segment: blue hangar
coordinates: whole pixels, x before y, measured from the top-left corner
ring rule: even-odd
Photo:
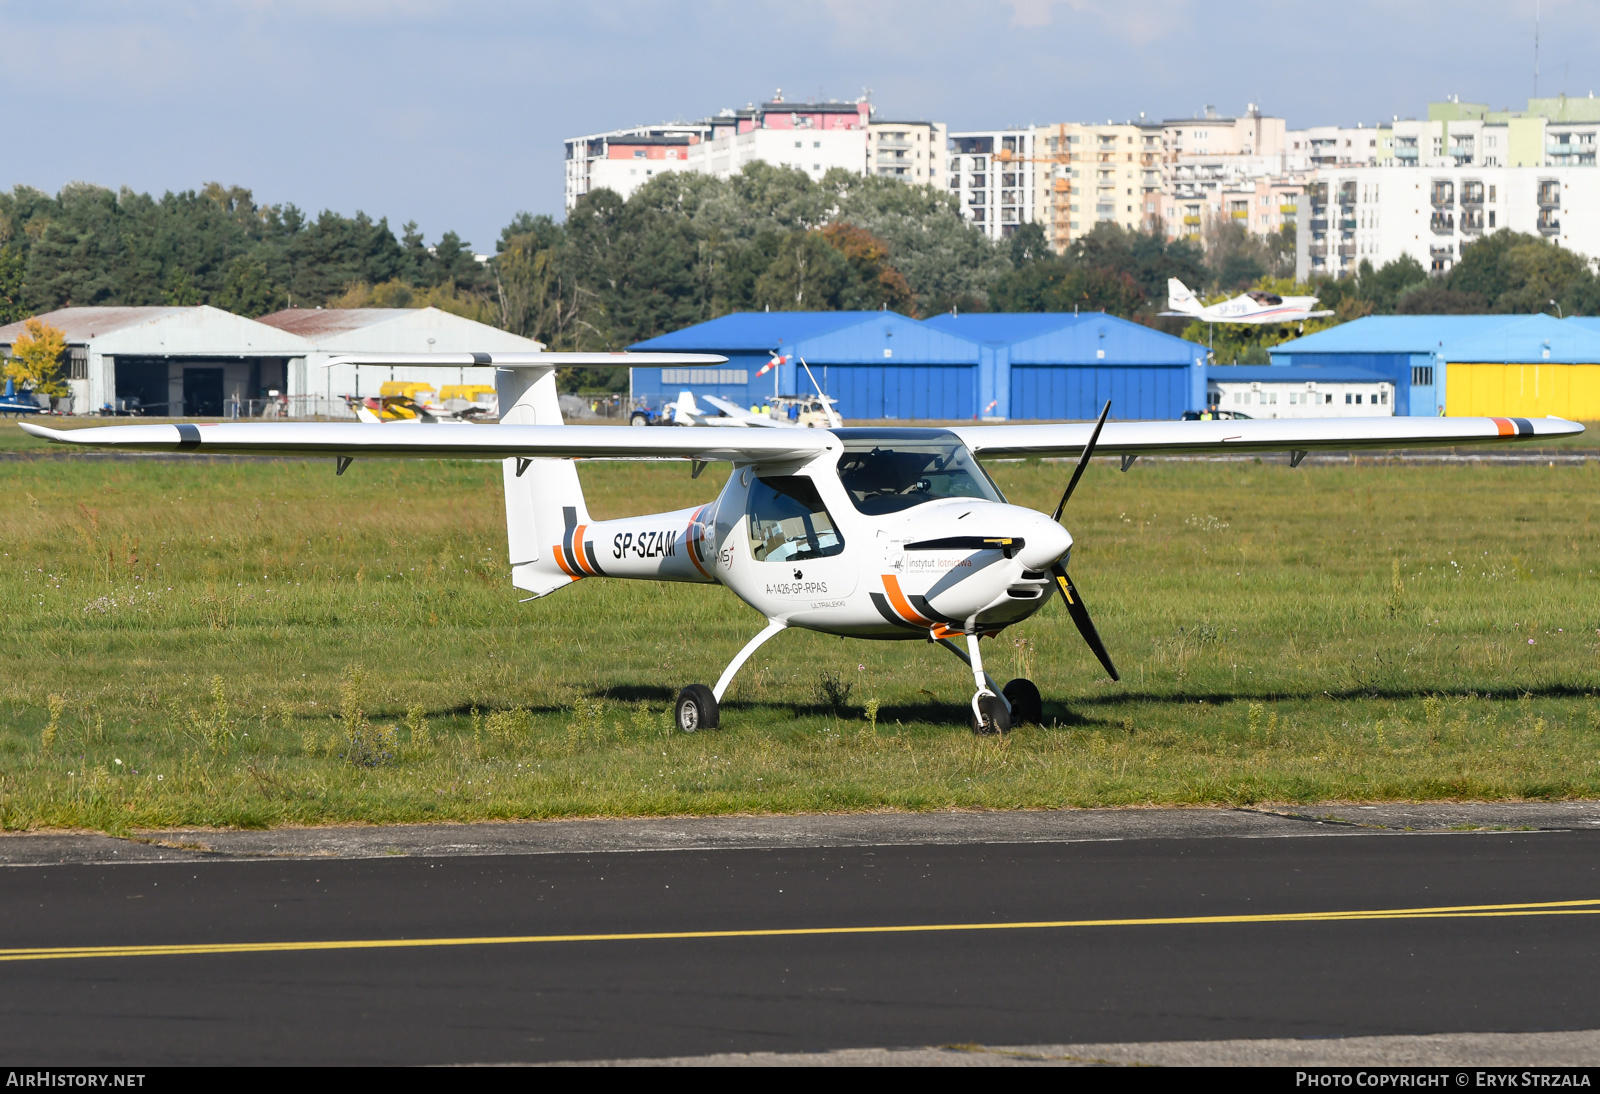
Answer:
[[[1396,416],[1432,416],[1443,413],[1446,400],[1445,373],[1455,344],[1504,327],[1524,316],[1508,315],[1369,316],[1287,342],[1268,350],[1273,365],[1355,368],[1376,372],[1394,386]]]
[[[856,420],[1049,420],[1094,418],[1109,397],[1115,419],[1171,419],[1204,406],[1206,386],[1204,347],[1103,313],[998,313],[938,316],[919,322],[892,312],[737,313],[635,344],[629,349],[715,353],[730,359],[719,369],[634,368],[633,395],[670,397],[685,389],[751,405],[774,393],[805,394],[813,390],[800,362],[807,364],[826,393],[838,400],[840,415]],[[756,374],[774,358],[781,362],[763,377]]]

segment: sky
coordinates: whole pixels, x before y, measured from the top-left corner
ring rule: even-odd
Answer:
[[[492,0],[49,0],[0,0],[7,148],[0,160],[0,189],[24,183],[53,193],[73,180],[160,194],[216,181],[250,188],[259,203],[387,217],[393,228],[414,219],[430,242],[452,229],[485,253],[517,211],[563,214],[563,138],[634,124],[693,119],[772,97],[854,99],[868,91],[882,118],[943,120],[954,130],[1064,121],[1193,116],[1210,104],[1227,116],[1253,102],[1296,127],[1425,115],[1427,101],[1449,97],[1520,107],[1533,90],[1535,7],[1540,11],[1539,94],[1600,92],[1600,3],[1577,0],[1350,0],[1334,5],[1203,3],[1184,0],[619,0],[496,2]]]

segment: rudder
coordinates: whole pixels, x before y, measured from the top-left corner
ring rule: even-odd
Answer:
[[[569,528],[590,522],[574,461],[566,459],[508,458],[503,466],[509,554],[514,586],[543,597],[577,579],[556,553],[563,550]],[[556,388],[554,366],[497,368],[496,383],[502,424],[563,425]]]

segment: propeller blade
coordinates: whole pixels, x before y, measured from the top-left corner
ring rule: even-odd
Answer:
[[[1075,586],[1062,565],[1058,562],[1051,567],[1070,616],[1089,647],[1114,681],[1121,679],[1109,655]]]
[[[1088,465],[1109,412],[1111,402],[1108,398],[1106,403],[1070,480],[1053,514],[1053,519],[1059,522],[1065,507],[1070,497]]]

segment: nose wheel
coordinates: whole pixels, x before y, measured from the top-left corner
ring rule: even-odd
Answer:
[[[1003,734],[1018,722],[1017,712],[1013,710],[1010,694],[1011,688],[1001,689],[983,668],[978,635],[966,635],[967,652],[964,652],[947,637],[938,636],[934,640],[946,648],[970,667],[977,690],[971,702],[971,727],[974,733],[985,735]]]
[[[1003,698],[985,690],[975,696],[972,703],[973,715],[971,726],[974,733],[980,735],[1002,735],[1011,728],[1011,715],[1005,706]]]

